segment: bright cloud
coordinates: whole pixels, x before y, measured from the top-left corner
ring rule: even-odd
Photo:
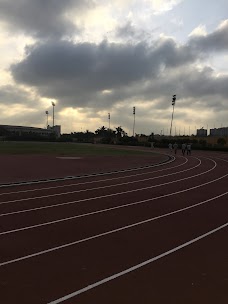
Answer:
[[[200,25],[192,31],[189,35],[189,37],[194,36],[205,36],[207,35],[206,26],[204,25]]]
[[[153,13],[156,14],[161,14],[168,11],[172,10],[173,8],[174,7],[183,1],[184,0],[143,0],[146,2],[150,3],[152,7]]]

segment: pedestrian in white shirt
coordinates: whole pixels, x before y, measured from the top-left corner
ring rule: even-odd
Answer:
[[[184,142],[182,145],[182,151],[183,157],[185,154],[186,148],[186,144]]]
[[[189,142],[187,145],[187,155],[191,155],[191,144]]]
[[[172,144],[170,142],[168,146],[170,151],[172,154]]]
[[[175,142],[173,146],[175,154],[177,154],[178,144]]]

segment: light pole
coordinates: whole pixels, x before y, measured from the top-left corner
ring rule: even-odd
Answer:
[[[109,131],[110,129],[110,113],[108,113],[109,126]]]
[[[135,130],[134,132],[135,128],[135,105],[133,108],[134,121],[133,122],[133,138],[135,135]]]
[[[47,116],[47,128],[48,126],[48,117],[49,113],[50,112],[46,111],[45,112]]]
[[[176,100],[176,95],[173,95],[172,102],[173,109],[172,114],[171,122],[170,131],[170,136],[171,138],[172,130],[172,125],[174,113],[175,102]]]
[[[53,110],[53,128],[54,126],[54,110],[55,104],[56,103],[52,102]]]

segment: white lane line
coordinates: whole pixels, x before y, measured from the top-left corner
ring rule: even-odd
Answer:
[[[134,177],[151,174],[154,173],[152,174],[159,172],[177,168],[178,167],[185,165],[188,161],[188,159],[184,157],[185,158],[185,162],[173,167],[162,169],[154,171],[151,171],[143,173],[139,173],[132,175],[126,175],[128,176],[110,178],[102,179],[93,181],[68,184],[66,185],[53,186],[49,187],[38,188],[23,190],[8,192],[0,193],[0,196],[7,195],[9,195],[21,193],[25,193],[39,191],[55,189],[69,187],[83,185],[97,183],[115,180],[118,179],[118,180],[123,179]],[[146,169],[148,168],[143,168]]]
[[[25,260],[45,254],[76,245],[82,243],[95,239],[115,233],[121,231],[137,226],[169,216],[178,213],[183,212],[189,209],[193,208],[211,201],[221,197],[227,195],[228,192],[227,192],[217,196],[191,206],[186,207],[182,209],[167,213],[156,217],[132,224],[125,226],[112,230],[95,235],[69,243],[54,247],[24,256],[11,260],[10,260],[0,263],[0,267]]]
[[[197,174],[189,177],[173,181],[157,185],[145,187],[143,188],[134,189],[117,193],[104,195],[102,196],[87,198],[74,201],[45,206],[28,209],[27,209],[5,213],[0,214],[0,217],[29,212],[45,209],[58,207],[77,203],[94,200],[110,197],[115,196],[121,195],[129,193],[141,191],[150,189],[170,184],[189,179],[205,174],[213,170],[217,166],[215,162],[212,160],[214,163],[214,167],[202,173]],[[174,193],[180,193],[185,191],[189,191],[190,189],[194,189],[195,187],[193,187],[186,190],[179,191]],[[220,179],[220,178],[213,180],[202,185],[205,185]],[[167,196],[172,195],[173,194],[167,194],[169,195]],[[225,174],[221,179],[222,178],[226,176]],[[201,185],[196,186],[196,188],[198,187]],[[164,195],[163,197],[164,197],[168,195]]]
[[[167,174],[160,176],[153,177],[144,179],[132,181],[116,184],[107,185],[105,186],[103,185],[99,187],[90,188],[65,192],[51,194],[40,196],[31,197],[19,199],[11,200],[0,202],[0,205],[13,203],[26,201],[39,199],[51,197],[66,195],[77,193],[92,191],[102,189],[108,188],[117,187],[125,185],[143,182],[155,179],[159,179],[159,178],[168,176],[182,173],[187,171],[192,170],[201,165],[201,159],[200,161],[197,157],[197,160],[199,160],[199,163],[193,167],[178,172]]]
[[[218,159],[223,161],[228,162],[228,160],[222,158],[216,157],[213,158]]]
[[[151,263],[171,254],[192,244],[203,239],[204,238],[221,230],[227,227],[228,226],[228,222],[212,230],[193,239],[167,251],[154,257],[136,265],[125,270],[105,278],[92,284],[71,293],[53,301],[52,301],[47,304],[58,304],[70,299],[78,295],[86,292],[92,289],[111,281],[129,273],[134,271]]]
[[[66,157],[62,156],[64,157],[55,157],[58,159],[70,160],[68,159],[73,160],[76,159],[74,160],[82,159],[82,157],[72,157],[64,156]]]
[[[5,184],[0,184],[0,188],[11,187],[25,186],[30,185],[44,183],[48,183],[60,181],[63,181],[71,179],[78,179],[94,177],[99,176],[109,175],[122,173],[126,172],[142,170],[146,168],[149,168],[161,166],[168,164],[175,161],[176,157],[167,154],[159,153],[157,153],[168,156],[169,161],[163,160],[165,161],[156,164],[148,165],[135,168],[124,169],[116,171],[104,172],[87,174],[78,176],[72,176],[56,178],[54,179],[52,178],[44,180],[37,180],[20,182],[16,182]]]
[[[128,204],[120,206],[114,207],[109,208],[83,214],[69,217],[53,221],[51,221],[35,225],[29,226],[24,227],[12,230],[5,231],[0,233],[0,237],[2,235],[6,235],[19,232],[37,228],[54,224],[57,224],[62,222],[79,218],[97,214],[106,212],[135,205],[145,203],[153,200],[157,198],[152,198],[154,199],[149,199]],[[228,192],[225,192],[225,193],[218,195],[214,197],[187,207],[183,208],[152,218],[129,225],[111,231],[103,234],[103,233],[100,235],[105,235],[132,227],[136,226],[152,221],[165,217],[169,216],[176,213],[182,212],[189,209],[202,205],[206,203],[224,196],[228,194]]]

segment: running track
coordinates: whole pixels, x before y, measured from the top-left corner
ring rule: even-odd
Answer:
[[[78,179],[0,188],[0,304],[55,304],[60,303],[101,304],[194,303],[209,303],[224,304],[228,302],[228,154],[201,152],[194,152],[194,156],[184,157],[178,155],[165,164],[105,175],[89,176]]]

